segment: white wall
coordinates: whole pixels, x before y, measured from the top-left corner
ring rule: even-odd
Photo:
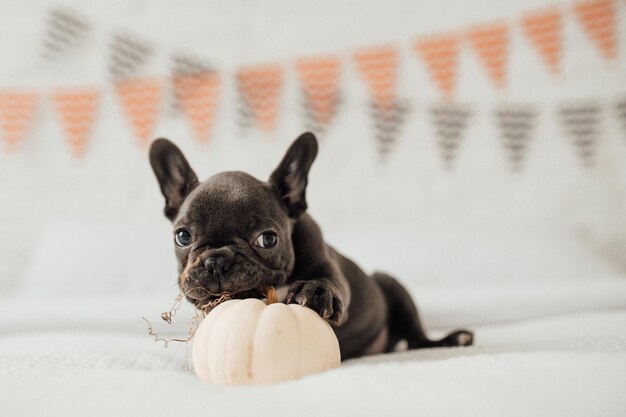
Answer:
[[[566,18],[563,74],[557,81],[551,77],[515,22],[523,11],[552,4],[570,8],[571,2],[474,0],[460,1],[333,1],[297,2],[284,0],[262,1],[67,1],[62,3],[86,16],[92,26],[88,39],[55,62],[43,63],[39,58],[46,11],[59,2],[35,0],[26,2],[4,2],[0,20],[0,81],[2,87],[35,87],[45,93],[60,85],[95,83],[105,90],[92,141],[83,159],[71,157],[48,99],[44,100],[23,145],[17,154],[0,153],[0,289],[10,286],[29,259],[28,255],[45,226],[57,222],[130,222],[163,230],[164,240],[169,239],[168,223],[161,216],[162,201],[148,164],[145,149],[138,148],[114,96],[106,69],[109,36],[121,29],[151,41],[158,52],[145,74],[166,77],[172,53],[189,52],[208,58],[222,73],[225,83],[213,137],[209,146],[195,143],[185,121],[165,108],[154,135],[172,138],[183,148],[201,178],[226,169],[240,169],[265,178],[303,126],[293,65],[295,57],[338,52],[343,61],[342,104],[336,122],[321,138],[321,152],[311,174],[309,195],[311,211],[331,237],[371,230],[370,239],[390,228],[406,239],[432,239],[440,226],[448,237],[468,223],[488,228],[503,225],[560,225],[586,238],[607,256],[616,256],[626,245],[626,144],[612,105],[626,90],[626,6],[619,2],[619,61],[607,64],[600,56],[569,11]],[[423,64],[414,57],[410,44],[416,36],[456,29],[503,17],[514,24],[508,90],[499,93],[493,89],[473,51],[462,49],[457,98],[473,107],[475,114],[453,172],[442,169],[427,108],[438,96]],[[353,48],[388,42],[398,46],[402,54],[399,93],[412,104],[411,116],[386,164],[379,164],[367,109],[367,92],[350,59]],[[273,135],[250,132],[245,135],[238,129],[235,114],[235,87],[232,75],[237,66],[278,60],[286,65],[287,79],[278,128]],[[595,168],[582,169],[555,116],[561,102],[582,97],[594,97],[604,108],[601,139]],[[509,172],[491,112],[502,102],[535,102],[540,114],[525,170],[518,174]],[[438,225],[430,234],[419,234],[426,224]],[[119,236],[135,240],[140,248],[142,236]],[[474,244],[480,246],[482,236],[476,235]]]

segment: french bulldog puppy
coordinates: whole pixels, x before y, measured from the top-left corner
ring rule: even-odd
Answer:
[[[284,288],[282,302],[299,304],[311,308],[330,323],[338,338],[343,360],[364,355],[393,351],[399,341],[406,340],[409,349],[445,346],[465,346],[473,344],[473,333],[458,329],[440,340],[430,340],[421,326],[416,308],[409,294],[397,280],[384,273],[366,274],[353,262],[326,244],[319,226],[307,212],[306,192],[308,173],[318,151],[317,141],[313,133],[304,133],[294,141],[268,181],[261,181],[243,172],[222,172],[201,183],[179,148],[166,139],[158,139],[151,144],[150,161],[165,200],[164,214],[173,224],[173,236],[179,272],[178,285],[189,301],[199,307],[225,293],[232,298],[263,297],[266,287]]]

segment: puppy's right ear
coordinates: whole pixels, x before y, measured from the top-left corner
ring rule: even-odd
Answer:
[[[167,139],[157,139],[151,144],[149,155],[150,163],[159,183],[161,191],[165,199],[164,215],[173,222],[185,198],[199,183],[196,175],[193,171],[179,148]]]

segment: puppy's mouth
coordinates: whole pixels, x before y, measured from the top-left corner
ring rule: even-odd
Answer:
[[[232,267],[227,276],[209,277],[203,268],[191,268],[185,271],[179,278],[179,285],[184,297],[197,308],[203,309],[227,299],[237,299],[254,298],[261,299],[265,297],[270,286],[276,287],[286,280],[286,272],[275,270],[271,270],[261,265],[239,263]]]
[[[221,298],[226,297],[229,299],[262,298],[266,296],[267,288],[256,288],[233,292],[235,291],[225,291],[218,294],[210,292],[206,287],[193,287],[184,292],[185,297],[193,304],[197,307],[205,306]]]
[[[209,292],[206,288],[200,287],[196,287],[190,289],[185,292],[186,297],[191,301],[195,303],[204,301],[209,300],[218,296]]]

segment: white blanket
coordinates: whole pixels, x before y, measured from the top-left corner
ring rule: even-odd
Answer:
[[[0,329],[0,410],[11,416],[131,415],[138,416],[205,415],[320,415],[531,416],[623,416],[626,410],[626,307],[586,312],[574,312],[546,317],[472,326],[476,332],[476,346],[469,348],[439,349],[404,352],[349,361],[336,370],[295,381],[272,386],[250,388],[234,388],[205,385],[184,368],[185,346],[173,344],[167,349],[147,336],[144,323],[138,321],[141,310],[148,315],[158,329],[167,333],[166,325],[158,321],[158,311],[167,309],[167,303],[160,308],[158,299],[90,301],[54,304],[14,298],[2,303]],[[475,290],[472,305],[483,296],[482,311],[499,308],[506,317],[521,306],[529,316],[536,315],[527,296],[515,298],[509,293],[510,309]],[[469,311],[455,311],[453,302],[443,304],[439,312],[426,308],[441,323],[456,321],[461,324]],[[187,317],[182,311],[171,333],[183,332]],[[615,283],[613,288],[616,295],[626,301],[626,286]],[[436,293],[423,290],[422,299],[437,299]],[[431,327],[431,334],[437,335],[445,329]]]
[[[0,408],[10,415],[54,416],[83,415],[101,416],[122,415],[167,416],[174,415],[373,415],[556,416],[623,416],[626,406],[626,311],[622,310],[545,320],[514,326],[495,326],[478,330],[478,346],[469,348],[409,352],[346,362],[340,369],[300,380],[267,387],[231,388],[205,385],[183,369],[183,350],[181,346],[166,350],[149,342],[143,335],[102,332],[54,332],[5,336],[0,342]],[[572,338],[531,343],[501,343],[511,332],[553,329],[559,334],[566,327]],[[596,325],[610,323],[610,333],[599,337]]]
[[[139,254],[114,242],[129,229],[54,228],[34,251],[34,258],[15,292],[0,299],[0,416],[181,416],[188,415],[321,416],[494,416],[599,417],[626,416],[626,278],[567,235],[540,234],[511,242],[506,232],[482,237],[480,248],[473,244],[475,233],[467,233],[468,241],[460,241],[457,235],[438,242],[439,232],[430,234],[427,247],[398,246],[424,254],[418,257],[395,250],[368,266],[373,250],[366,239],[332,239],[369,269],[380,265],[397,267],[391,272],[402,278],[418,303],[423,321],[434,338],[453,328],[466,327],[476,331],[476,345],[469,348],[437,349],[405,352],[347,361],[337,370],[274,386],[238,388],[205,385],[185,369],[185,347],[174,343],[167,349],[147,335],[142,315],[151,320],[157,332],[168,337],[185,335],[192,309],[184,305],[170,327],[160,320],[160,313],[169,309],[176,293],[173,283],[171,247],[147,248]],[[81,250],[64,251],[69,244]],[[164,239],[145,240],[160,245]]]

